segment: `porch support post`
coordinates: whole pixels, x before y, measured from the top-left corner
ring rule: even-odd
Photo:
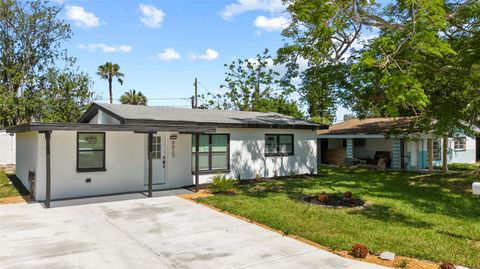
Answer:
[[[51,136],[51,132],[49,131],[45,132],[46,150],[46,192],[45,203],[45,208],[50,208],[51,196],[51,158],[50,160],[51,154],[50,144]]]
[[[153,140],[153,133],[148,133],[148,157],[148,197],[152,197],[153,188],[152,171],[152,152],[153,144],[152,146]]]
[[[432,138],[428,138],[427,140],[428,154],[428,171],[431,172],[433,171],[433,140]]]
[[[354,153],[353,152],[353,139],[351,138],[347,138],[346,141],[346,164],[350,166],[351,165],[353,164]]]
[[[402,165],[401,150],[401,141],[399,138],[395,138],[393,139],[392,150],[392,169],[397,170],[401,170]]]
[[[448,171],[448,136],[444,136],[443,138],[442,149],[442,170],[444,173]]]
[[[199,188],[199,136],[200,138],[199,134],[195,134],[195,191],[198,192]]]

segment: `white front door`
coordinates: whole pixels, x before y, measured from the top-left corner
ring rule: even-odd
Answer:
[[[153,184],[164,184],[165,182],[166,161],[165,146],[165,133],[161,133],[163,134],[158,134],[153,136],[152,147],[152,153],[153,157],[152,162],[152,178]]]

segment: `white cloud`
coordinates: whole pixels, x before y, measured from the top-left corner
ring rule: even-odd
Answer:
[[[287,27],[290,24],[290,20],[286,17],[282,16],[276,17],[272,17],[268,18],[264,16],[259,16],[254,20],[254,25],[259,28],[266,31],[271,31],[282,30]]]
[[[158,28],[161,27],[165,14],[162,10],[152,5],[140,4],[139,7],[140,11],[142,15],[140,19],[143,24],[148,27],[154,28]]]
[[[205,54],[200,55],[196,55],[191,53],[189,57],[192,59],[198,59],[210,61],[214,60],[219,57],[219,53],[218,52],[214,50],[209,48],[210,49],[206,49]]]
[[[127,53],[131,51],[133,47],[126,45],[114,45],[116,44],[109,45],[102,43],[96,43],[92,44],[84,45],[86,44],[80,44],[78,47],[81,49],[85,49],[91,51],[95,51],[98,49],[105,53]]]
[[[181,57],[179,53],[172,48],[167,48],[161,53],[157,54],[157,58],[161,60],[168,61],[179,59]]]
[[[283,0],[238,0],[236,3],[230,4],[224,7],[220,14],[223,19],[228,20],[232,19],[234,16],[250,11],[259,10],[271,12],[280,12],[285,11],[286,8],[282,1]]]
[[[66,7],[66,14],[67,18],[73,21],[75,25],[84,27],[89,28],[97,27],[100,25],[100,21],[98,17],[96,17],[94,13],[90,12],[88,12],[82,7],[80,6],[70,5]]]

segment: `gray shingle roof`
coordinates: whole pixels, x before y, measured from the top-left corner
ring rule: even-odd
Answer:
[[[246,127],[299,128],[319,129],[324,126],[277,113],[247,112],[240,111],[220,110],[191,109],[161,106],[143,106],[129,105],[94,103],[89,110],[96,107],[102,110],[110,112],[124,120],[127,123],[136,123],[144,121],[175,122],[187,122],[217,125],[221,126],[226,125]],[[88,110],[85,115],[81,118],[84,122],[90,118],[86,115],[90,112]]]

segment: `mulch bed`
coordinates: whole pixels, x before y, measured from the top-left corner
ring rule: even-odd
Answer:
[[[322,206],[336,208],[351,208],[362,207],[366,204],[363,200],[356,198],[345,198],[344,196],[336,195],[328,195],[328,200],[324,202],[323,202],[318,199],[318,195],[314,195],[316,196],[310,196],[304,197],[301,199],[305,202],[310,204]]]

